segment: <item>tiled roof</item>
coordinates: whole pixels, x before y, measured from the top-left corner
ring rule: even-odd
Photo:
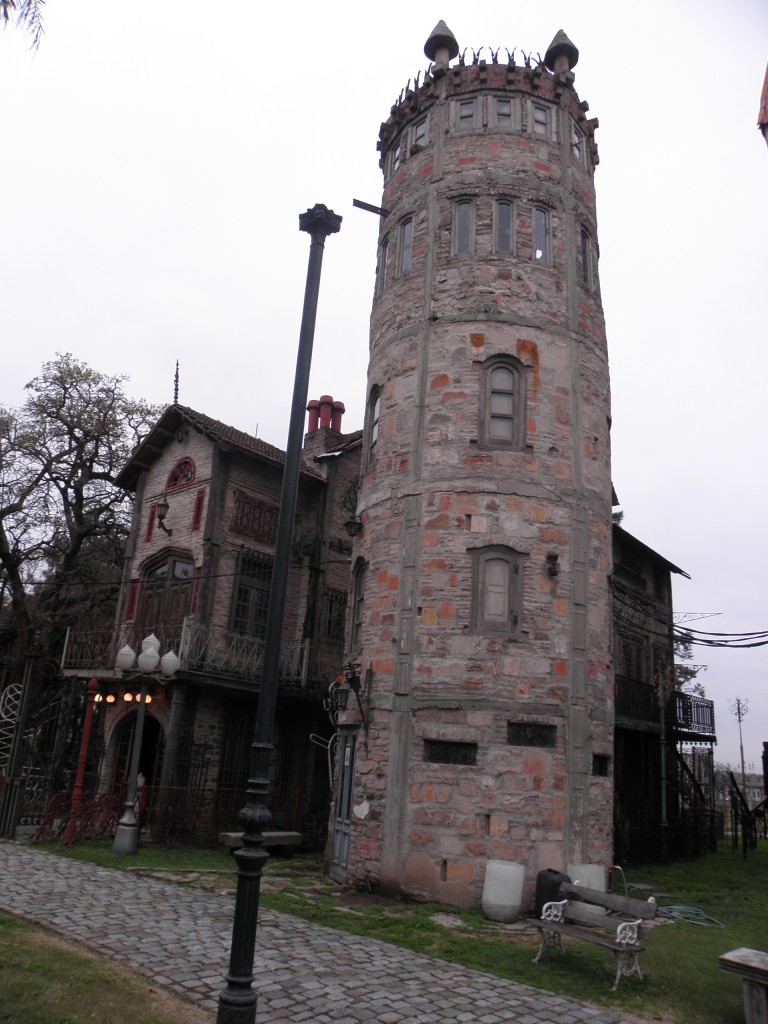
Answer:
[[[286,452],[256,437],[198,412],[188,407],[176,406],[184,418],[211,439],[278,465],[285,465]],[[320,479],[324,477],[303,463],[300,470],[307,475]]]
[[[248,455],[280,467],[285,466],[286,454],[283,450],[247,433],[188,407],[175,404],[167,408],[142,442],[134,451],[129,462],[117,477],[116,484],[131,489],[135,487],[140,473],[150,466],[183,424],[187,423],[217,444],[235,449]],[[301,475],[315,480],[325,482],[326,477],[302,458]],[[340,451],[359,442],[361,431],[344,436],[336,447]]]

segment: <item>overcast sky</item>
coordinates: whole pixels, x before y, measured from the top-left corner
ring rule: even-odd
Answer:
[[[518,4],[489,0],[478,6],[450,0],[385,8],[338,2],[271,5],[170,0],[143,7],[92,0],[48,0],[43,41],[33,57],[27,36],[12,28],[0,34],[0,113],[2,160],[0,215],[0,404],[17,405],[43,362],[67,350],[104,372],[130,374],[129,393],[159,403],[172,401],[175,359],[181,360],[181,402],[284,446],[310,238],[298,231],[298,214],[320,201],[345,218],[326,246],[310,396],[328,393],[346,403],[345,430],[361,427],[378,224],[375,216],[352,208],[352,198],[380,203],[377,132],[402,88],[428,65],[422,47],[437,19],[444,18],[463,48],[500,47],[542,54],[560,27],[580,49],[575,88],[600,122],[597,184],[602,293],[607,319],[613,395],[613,476],[628,530],[693,576],[675,583],[676,611],[720,613],[693,626],[728,633],[768,629],[766,269],[768,265],[768,149],[755,127],[768,50],[768,6],[764,0],[649,0],[638,6],[607,0]],[[728,706],[738,696],[750,700],[744,724],[745,760],[759,771],[763,740],[768,740],[768,647],[743,651],[698,649],[695,659],[710,665],[702,680],[716,704],[719,760],[738,763],[738,725]]]

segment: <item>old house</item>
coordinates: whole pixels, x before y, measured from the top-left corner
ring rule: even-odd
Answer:
[[[154,633],[164,650],[173,649],[182,661],[171,687],[154,686],[147,710],[139,769],[145,782],[153,833],[208,837],[233,826],[244,799],[249,747],[253,736],[284,459],[282,450],[177,403],[165,411],[122,472],[118,483],[135,493],[134,517],[126,556],[123,593],[115,630],[105,634],[71,631],[63,658],[65,673],[98,678],[98,721],[92,749],[100,792],[120,792],[126,783],[135,731],[138,686],[114,670],[116,652],[126,645],[138,651],[143,637]],[[277,828],[301,829],[308,840],[324,836],[329,788],[326,751],[309,740],[332,733],[323,702],[330,681],[341,671],[350,543],[344,524],[353,514],[359,463],[360,434],[343,435],[340,429],[343,404],[325,396],[310,404],[309,430],[305,441],[282,646],[276,720],[273,813]],[[162,791],[163,803],[158,816],[151,798]]]
[[[713,777],[713,745],[716,741],[713,702],[700,695],[683,692],[677,685],[673,669],[675,658],[675,635],[672,604],[672,574],[688,574],[617,525],[613,525],[613,658],[615,682],[615,719],[614,762],[610,769],[614,777],[614,856],[619,863],[657,861],[670,856],[689,856],[710,850],[715,842],[715,795]]]

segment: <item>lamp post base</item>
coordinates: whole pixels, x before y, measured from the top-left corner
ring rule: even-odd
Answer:
[[[133,821],[127,820],[125,814],[117,826],[114,838],[112,849],[112,853],[116,855],[134,855],[138,852],[139,838],[139,834],[138,825],[135,819]]]

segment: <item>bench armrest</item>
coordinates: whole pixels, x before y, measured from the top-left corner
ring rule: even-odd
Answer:
[[[557,902],[549,902],[545,904],[542,909],[541,920],[549,922],[564,922],[564,912],[568,903],[568,899]]]
[[[624,922],[618,925],[616,933],[616,940],[617,944],[628,947],[638,945],[639,941],[639,930],[642,922],[639,918],[636,922]]]

